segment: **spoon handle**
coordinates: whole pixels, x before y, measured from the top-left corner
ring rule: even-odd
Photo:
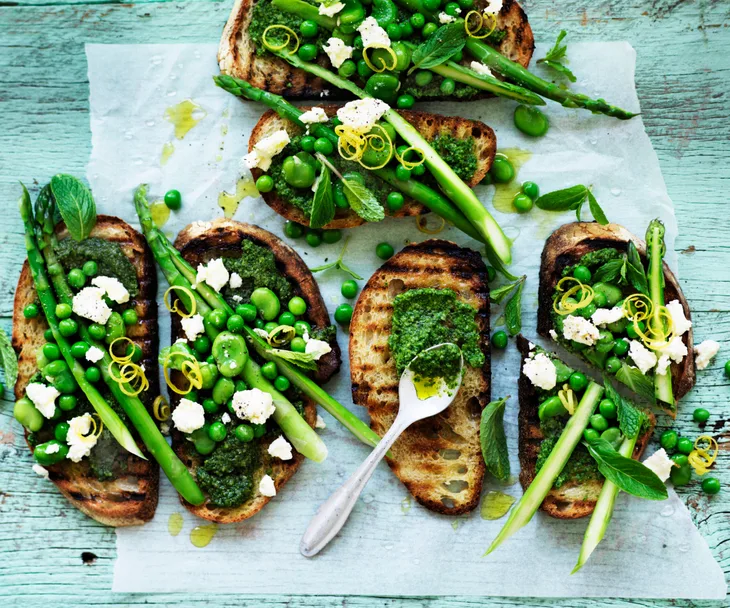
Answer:
[[[300,553],[306,557],[312,557],[324,548],[345,524],[361,493],[375,469],[377,465],[395,441],[410,423],[399,416],[388,431],[366,459],[347,481],[322,504],[312,519],[303,536],[300,545]]]

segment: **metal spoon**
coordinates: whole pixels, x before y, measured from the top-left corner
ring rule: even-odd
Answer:
[[[361,493],[375,469],[377,465],[403,431],[415,422],[442,412],[451,404],[461,385],[463,366],[463,356],[461,357],[459,373],[456,386],[449,388],[443,382],[437,393],[424,399],[418,397],[411,365],[422,353],[413,360],[402,374],[399,385],[399,408],[397,416],[391,427],[363,463],[343,485],[331,495],[329,499],[321,505],[304,534],[300,544],[300,553],[306,557],[313,557],[326,546],[345,524]],[[429,348],[425,352],[453,344],[443,343]]]

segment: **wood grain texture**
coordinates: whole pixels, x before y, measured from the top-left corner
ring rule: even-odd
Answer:
[[[698,432],[690,414],[695,407],[707,407],[714,414],[707,428],[721,437],[721,451],[716,470],[725,492],[710,500],[695,482],[680,491],[716,558],[730,580],[730,416],[730,382],[722,373],[722,364],[730,355],[730,225],[725,194],[730,186],[728,99],[730,91],[730,4],[722,0],[563,0],[525,0],[524,5],[538,41],[552,41],[562,27],[569,32],[569,40],[627,40],[638,50],[636,81],[646,127],[659,158],[681,229],[676,247],[680,255],[680,282],[693,308],[697,341],[711,337],[724,345],[719,358],[703,373],[678,414],[677,428],[691,436]],[[29,185],[46,180],[58,170],[83,175],[91,148],[84,43],[216,42],[231,6],[227,1],[154,2],[135,4],[47,0],[1,0],[0,5],[0,165],[0,213],[4,228],[0,235],[0,325],[9,330],[13,290],[23,259],[22,228],[15,209],[19,179]],[[12,402],[3,401],[0,410],[0,605],[78,607],[89,606],[171,606],[356,607],[370,606],[448,608],[484,606],[595,606],[588,600],[543,601],[524,599],[434,598],[304,597],[272,596],[110,595],[115,547],[114,532],[73,511],[53,487],[30,473],[31,460],[17,425],[12,420]],[[601,601],[602,606],[675,606],[674,602],[624,601]],[[665,416],[658,416],[659,431],[672,424]],[[590,66],[572,66],[578,76]],[[699,606],[718,606],[722,603],[698,602]]]

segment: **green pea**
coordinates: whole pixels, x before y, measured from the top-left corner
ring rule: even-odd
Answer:
[[[383,260],[387,260],[391,258],[394,254],[394,248],[390,244],[385,242],[380,242],[376,247],[376,255]]]
[[[124,321],[121,314],[117,312],[112,312],[106,324],[106,332],[105,343],[110,344],[115,340],[121,337],[125,336],[126,331]]]
[[[225,311],[219,309],[215,309],[206,314],[206,319],[210,325],[217,329],[222,330],[225,326],[227,319],[227,315]]]
[[[460,63],[463,59],[463,51],[459,51],[455,53],[448,59],[451,61],[455,61],[453,62]]]
[[[54,342],[54,338],[53,331],[49,328],[44,331],[44,339],[48,342]]]
[[[602,400],[599,404],[599,411],[602,416],[607,419],[616,419],[617,415],[617,407],[614,401],[607,398]]]
[[[68,456],[69,446],[55,439],[35,446],[33,453],[35,460],[40,464],[44,466],[49,466],[60,462]]]
[[[314,146],[314,150],[326,156],[331,155],[334,151],[334,147],[332,143],[329,139],[325,138],[318,138],[315,142]]]
[[[305,239],[308,245],[314,248],[319,247],[322,242],[322,238],[320,233],[316,231],[309,231],[306,236]]]
[[[447,2],[444,8],[444,12],[448,15],[455,17],[459,15],[460,11],[459,3],[455,2]]]
[[[606,362],[605,367],[606,371],[612,374],[616,374],[620,370],[622,366],[621,361],[616,357],[609,357]]]
[[[205,354],[209,352],[211,347],[211,342],[209,338],[205,335],[201,335],[193,341],[192,345],[195,351],[201,354]]]
[[[219,442],[224,440],[227,434],[227,430],[225,425],[219,421],[214,421],[208,428],[208,434],[209,438],[216,442]]]
[[[691,453],[694,448],[693,442],[689,438],[683,437],[679,437],[677,444],[677,450],[681,453],[687,455]]]
[[[282,172],[285,182],[293,187],[302,189],[311,187],[315,180],[316,176],[316,172],[312,162],[310,162],[311,154],[303,151],[291,156],[286,157],[282,164]]]
[[[74,358],[79,359],[83,359],[90,347],[86,342],[81,341],[74,343],[71,347],[71,354]]]
[[[288,237],[293,239],[297,239],[304,235],[304,228],[299,224],[295,222],[291,221],[287,221],[284,226],[284,234]]]
[[[318,35],[318,26],[316,22],[311,20],[304,20],[300,25],[299,29],[303,37],[308,38],[312,38]]]
[[[278,369],[275,362],[266,362],[261,368],[261,373],[266,379],[273,380],[277,377],[278,373]]]
[[[400,163],[396,168],[395,175],[398,180],[403,181],[408,181],[411,177],[412,170],[407,168]]]
[[[101,340],[105,338],[106,334],[106,328],[102,325],[97,323],[93,323],[88,326],[88,332],[91,338],[97,340]]]
[[[534,203],[532,199],[528,196],[521,193],[517,193],[513,199],[513,204],[518,213],[522,213],[521,214],[529,212],[533,207]]]
[[[517,129],[527,135],[534,137],[540,137],[545,135],[549,128],[549,122],[547,116],[537,108],[520,104],[516,107],[514,114],[514,123]]]
[[[412,108],[415,102],[415,98],[409,94],[400,95],[397,99],[396,104],[398,108],[404,109],[408,109]]]
[[[710,495],[714,495],[720,492],[721,488],[720,482],[717,478],[713,477],[708,477],[702,480],[702,488],[705,493]]]
[[[395,23],[393,23],[386,26],[386,31],[391,41],[396,41],[401,39],[402,35],[402,31],[400,25]]]
[[[207,429],[203,427],[191,433],[190,437],[197,452],[202,455],[207,455],[213,452],[216,446],[216,442],[209,437]]]
[[[637,329],[642,332],[645,330],[645,325],[642,320],[637,323],[633,324],[627,326],[626,331],[627,335],[632,339],[637,339],[639,336]]]
[[[399,78],[391,73],[375,73],[368,78],[364,89],[372,96],[389,104],[395,103],[399,84]],[[371,63],[377,67],[388,65],[392,63],[391,55],[382,50],[380,54],[377,49],[372,55],[372,59]]]
[[[72,312],[72,308],[69,304],[65,303],[58,303],[55,308],[55,312],[58,319],[67,319],[71,317]]]
[[[63,359],[58,359],[53,361],[47,365],[43,369],[43,375],[53,377],[57,376],[68,369],[67,363]]]
[[[30,319],[35,318],[39,315],[39,308],[37,304],[31,303],[26,306],[23,310],[23,314],[26,319]]]
[[[191,390],[186,393],[185,398],[189,399],[191,401],[198,402],[199,396],[198,397],[198,392],[195,390]]]
[[[212,390],[212,399],[216,404],[221,405],[227,402],[233,395],[235,391],[235,385],[234,381],[227,377],[219,377]]]
[[[125,352],[125,356],[131,356],[131,361],[135,363],[139,362],[142,358],[144,354],[140,345],[135,343],[134,345],[128,343]]]
[[[340,241],[342,237],[342,232],[338,229],[334,229],[330,230],[324,230],[322,233],[322,241],[327,244],[333,244]]]
[[[617,304],[622,298],[622,292],[620,288],[610,283],[598,282],[592,286],[594,292],[603,293],[606,298],[606,304],[611,307]]]
[[[593,303],[599,308],[605,307],[607,304],[607,299],[605,295],[605,294],[598,292],[599,293],[594,293],[594,296]]]
[[[311,333],[311,326],[307,321],[299,320],[294,323],[294,325],[296,336],[302,337],[306,332],[307,334]]]
[[[273,291],[264,287],[259,287],[253,291],[250,298],[251,302],[257,309],[259,315],[266,321],[273,321],[279,314],[281,306],[279,299]]]
[[[219,405],[213,399],[209,398],[203,401],[202,405],[205,413],[210,414],[216,414],[219,410]]]
[[[288,311],[297,316],[301,316],[305,314],[307,310],[307,305],[304,299],[298,296],[295,296],[289,300],[288,305]]]
[[[76,406],[78,401],[76,396],[71,394],[64,394],[59,397],[58,404],[61,410],[65,411],[69,411],[74,410]]]
[[[86,280],[86,276],[82,270],[78,268],[73,268],[68,272],[67,278],[68,284],[72,287],[76,289],[80,289],[84,287]]]
[[[456,84],[454,80],[450,78],[444,78],[441,83],[439,88],[441,93],[445,95],[450,95],[454,92]]]
[[[672,456],[671,455],[671,460],[675,463],[680,467],[685,466],[689,464],[689,461],[687,455],[683,454],[676,454]]]
[[[99,381],[101,376],[99,368],[95,366],[89,366],[85,371],[85,375],[86,379],[90,382],[95,383]]]
[[[414,33],[414,29],[412,25],[410,21],[405,21],[399,24],[401,31],[401,39],[406,39],[411,37]]]
[[[98,271],[98,263],[92,260],[89,260],[83,264],[82,269],[83,274],[87,277],[93,277],[97,275]]]
[[[338,73],[341,77],[345,78],[349,78],[355,74],[357,70],[357,66],[355,62],[351,59],[347,59],[342,63],[338,69]]]
[[[425,16],[421,13],[415,13],[410,16],[409,20],[413,28],[418,29],[422,29],[425,24]]]
[[[254,322],[254,325],[256,328],[263,329],[265,325],[265,323],[262,319],[258,318],[256,318]]]
[[[167,207],[172,210],[177,210],[181,208],[181,193],[175,189],[171,189],[165,193],[164,198],[164,202]]]
[[[42,352],[45,357],[49,361],[55,361],[60,359],[61,355],[59,347],[53,343],[45,343],[42,348]]]
[[[589,283],[592,276],[591,272],[588,267],[583,265],[579,265],[574,268],[572,276],[583,283]]]
[[[441,5],[441,0],[423,0],[423,4],[426,9],[430,11],[435,11],[439,9]]]
[[[336,309],[334,315],[335,321],[340,324],[348,324],[352,317],[353,313],[353,309],[351,305],[347,304],[340,304]]]
[[[428,70],[423,70],[416,72],[414,78],[415,84],[420,87],[424,87],[428,85],[432,81],[433,77],[433,73]]]
[[[306,343],[303,338],[298,336],[293,338],[290,343],[290,347],[293,352],[305,352],[306,348]]]
[[[341,294],[346,298],[351,299],[356,296],[358,291],[358,287],[357,283],[353,280],[347,280],[342,283],[341,290]]]
[[[78,385],[71,371],[67,369],[63,372],[55,377],[53,381],[53,387],[63,394],[72,394],[78,390]]]
[[[245,327],[245,323],[243,317],[239,315],[235,314],[229,317],[226,324],[228,331],[236,333],[241,333]]]
[[[311,61],[315,59],[317,55],[317,45],[308,43],[300,46],[297,53],[300,59],[304,61]]]
[[[365,79],[369,78],[374,72],[367,64],[363,59],[359,59],[357,63],[357,72],[360,78]]]
[[[579,372],[574,372],[569,379],[569,384],[571,388],[575,391],[583,391],[588,384],[588,379],[583,373]]]
[[[212,354],[215,358],[218,369],[221,375],[228,378],[235,376],[241,373],[245,364],[248,360],[248,352],[244,338],[240,335],[226,331],[220,333],[214,340],[212,346]]]
[[[137,313],[134,309],[125,309],[122,314],[122,318],[125,325],[129,326],[137,324],[139,319]]]
[[[614,342],[613,349],[614,354],[618,356],[623,356],[627,354],[629,349],[629,343],[625,340],[623,338],[619,338]]]
[[[514,167],[507,157],[499,153],[495,158],[489,172],[492,179],[495,183],[507,183],[511,182],[515,175],[515,171]]]
[[[22,397],[15,402],[13,412],[14,417],[20,424],[31,432],[36,432],[40,430],[44,423],[44,417],[34,405],[30,399],[26,397]]]
[[[54,429],[54,436],[57,441],[64,443],[66,442],[68,432],[70,427],[67,422],[59,422]]]
[[[592,302],[591,302],[585,306],[577,311],[579,315],[587,319],[590,319],[597,309],[596,305]]]
[[[241,424],[236,427],[235,431],[235,435],[238,440],[244,443],[251,442],[254,438],[255,434],[254,429],[251,425],[245,424]]]
[[[554,396],[547,399],[540,404],[538,408],[538,415],[540,420],[544,420],[549,418],[563,415],[567,413],[567,411],[561,400],[558,396]]]
[[[306,135],[300,140],[300,144],[303,150],[309,152],[314,152],[314,145],[316,138],[310,135]]]
[[[706,423],[709,419],[710,413],[707,409],[701,408],[696,408],[693,413],[693,417],[694,421],[701,424]]]
[[[589,419],[591,427],[600,432],[605,431],[608,427],[608,422],[604,416],[600,414],[593,414]]]
[[[397,212],[403,207],[405,200],[403,196],[400,192],[392,192],[388,194],[386,202],[388,209],[392,212]]]
[[[585,441],[589,443],[596,440],[600,438],[599,432],[592,428],[586,428],[583,432],[583,436]]]
[[[686,485],[691,481],[692,470],[689,464],[686,456],[682,454],[672,456],[672,459],[679,467],[672,467],[670,474],[670,478],[675,487],[678,487]]]
[[[730,378],[730,360],[726,362],[724,366],[725,375]]]
[[[492,336],[491,342],[494,347],[501,350],[506,348],[508,343],[508,337],[505,331],[500,330],[500,331],[495,332]]]
[[[284,376],[277,376],[274,381],[274,387],[279,391],[284,392],[290,388],[290,381]]]
[[[607,441],[611,444],[616,448],[621,444],[622,438],[620,430],[618,427],[611,427],[602,432],[600,436],[602,440],[603,439]]]
[[[261,175],[256,181],[255,185],[258,192],[263,193],[267,193],[272,191],[274,187],[274,183],[273,178],[268,175]]]
[[[254,436],[257,438],[259,438],[266,434],[266,425],[264,424],[255,424],[254,426],[253,424]]]
[[[661,434],[660,441],[660,446],[666,450],[674,450],[677,446],[678,441],[679,437],[677,432],[673,430],[668,430]]]

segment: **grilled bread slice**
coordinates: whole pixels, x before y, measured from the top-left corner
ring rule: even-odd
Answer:
[[[481,182],[491,167],[496,151],[496,137],[493,130],[482,122],[456,117],[450,117],[428,113],[400,110],[400,114],[418,129],[427,140],[431,140],[438,135],[450,135],[457,138],[464,139],[471,137],[475,140],[475,154],[477,158],[477,168],[468,184],[472,188]],[[255,144],[262,139],[281,129],[285,129],[291,137],[302,134],[302,129],[292,122],[282,118],[272,110],[268,110],[261,118],[253,129],[249,142],[249,151],[252,151]],[[302,225],[309,225],[309,218],[305,212],[278,196],[275,189],[270,192],[261,194],[264,200],[275,212],[287,219]],[[361,225],[366,222],[351,209],[336,209],[335,218],[323,228],[327,229],[342,229]],[[411,199],[406,199],[404,206],[391,216],[396,217],[414,216],[428,213],[428,208]],[[329,105],[323,107],[329,116],[334,116],[339,106]],[[252,174],[255,180],[264,173],[259,169],[252,169]],[[308,106],[302,106],[303,111],[311,108]]]
[[[274,255],[278,268],[283,275],[290,279],[297,295],[301,296],[307,304],[307,319],[314,328],[324,328],[330,325],[328,313],[318,287],[312,274],[297,253],[273,234],[256,226],[221,218],[208,222],[197,222],[189,225],[180,232],[174,244],[193,267],[217,257],[240,257],[242,240],[249,240],[255,244],[269,249]],[[257,493],[238,508],[220,508],[206,502],[198,506],[191,505],[181,498],[182,505],[199,517],[219,523],[234,523],[251,517],[257,513],[269,502],[270,498]],[[273,478],[277,493],[298,469],[304,457],[295,451],[292,459],[286,461],[271,457],[268,453],[269,442],[261,441],[261,464],[254,477],[254,488],[258,488],[259,480],[267,473]],[[333,338],[330,342],[331,352],[319,358],[315,379],[320,383],[326,382],[340,367],[340,349]],[[194,473],[201,461],[200,457],[180,432],[173,431],[173,447],[184,464]],[[305,419],[313,428],[316,420],[316,403],[302,395]],[[172,342],[184,336],[178,316],[172,315]],[[173,407],[179,402],[181,396],[172,393]]]
[[[344,99],[350,97],[347,93],[302,70],[293,67],[285,61],[272,55],[260,56],[256,55],[256,45],[248,33],[256,0],[236,0],[222,34],[218,52],[218,61],[221,72],[247,81],[255,86],[290,99],[315,99],[325,97],[332,99]],[[534,49],[534,38],[526,14],[516,0],[505,0],[498,17],[497,29],[505,29],[506,35],[497,48],[501,54],[525,67],[529,65]],[[486,0],[477,0],[473,10],[481,11],[487,4]],[[329,62],[323,54],[318,60],[319,65],[329,67]],[[444,97],[446,101],[454,98]],[[477,97],[486,97],[485,93]]]
[[[536,473],[536,466],[543,436],[538,415],[539,397],[533,384],[522,372],[518,381],[519,395],[519,405],[518,426],[519,440],[520,480],[522,487],[526,490],[532,482]],[[590,515],[594,510],[603,482],[598,479],[579,482],[567,481],[559,488],[552,488],[540,508],[551,516],[560,519],[574,519]],[[638,440],[633,453],[633,459],[640,459],[652,434],[656,423],[655,417],[649,411],[650,421],[649,428]],[[530,352],[530,343],[520,334],[517,338],[517,346],[521,356],[521,369]]]
[[[86,459],[76,464],[69,460],[47,467],[50,479],[74,506],[100,523],[111,526],[125,526],[143,524],[153,517],[158,502],[159,467],[153,459],[143,460],[128,453],[125,473],[112,481],[99,481],[92,473]],[[127,329],[127,336],[141,346],[150,387],[146,394],[159,395],[157,372],[157,337],[158,333],[156,295],[157,282],[154,260],[143,237],[124,221],[112,216],[99,215],[91,236],[118,243],[135,268],[139,287],[138,296],[129,304],[136,310],[140,323]],[[30,380],[37,373],[36,352],[46,342],[43,335],[48,326],[42,314],[32,320],[24,317],[23,310],[26,305],[38,300],[27,262],[23,266],[15,293],[13,320],[12,343],[19,357],[19,374],[14,391],[17,400],[22,397]],[[59,240],[69,236],[64,227],[58,226]]]
[[[447,241],[435,239],[407,246],[373,274],[359,297],[350,326],[350,359],[353,402],[368,408],[372,430],[383,436],[397,415],[399,376],[388,346],[395,296],[408,290],[421,288],[452,289],[460,299],[477,309],[476,319],[481,338],[480,345],[487,359],[482,369],[476,369],[466,366],[461,387],[452,404],[442,413],[419,422],[408,428],[395,443],[387,463],[416,499],[427,508],[443,514],[458,515],[474,509],[478,505],[485,469],[479,441],[480,412],[490,400],[489,293],[486,268],[478,253]]]
[[[646,265],[646,244],[619,224],[608,224],[604,226],[594,222],[573,222],[560,227],[549,237],[543,249],[540,272],[538,319],[538,334],[549,339],[549,331],[553,329],[552,312],[552,297],[557,283],[560,279],[565,268],[576,263],[585,253],[606,248],[614,248],[620,251],[626,251],[632,240]],[[680,364],[671,362],[671,371],[674,394],[677,401],[683,397],[694,386],[695,378],[693,343],[693,333],[691,328],[681,337],[689,353]],[[664,263],[665,289],[665,302],[677,300],[681,303],[686,318],[691,320],[691,311],[677,279],[666,263]],[[676,417],[676,407],[665,409],[672,417]]]

